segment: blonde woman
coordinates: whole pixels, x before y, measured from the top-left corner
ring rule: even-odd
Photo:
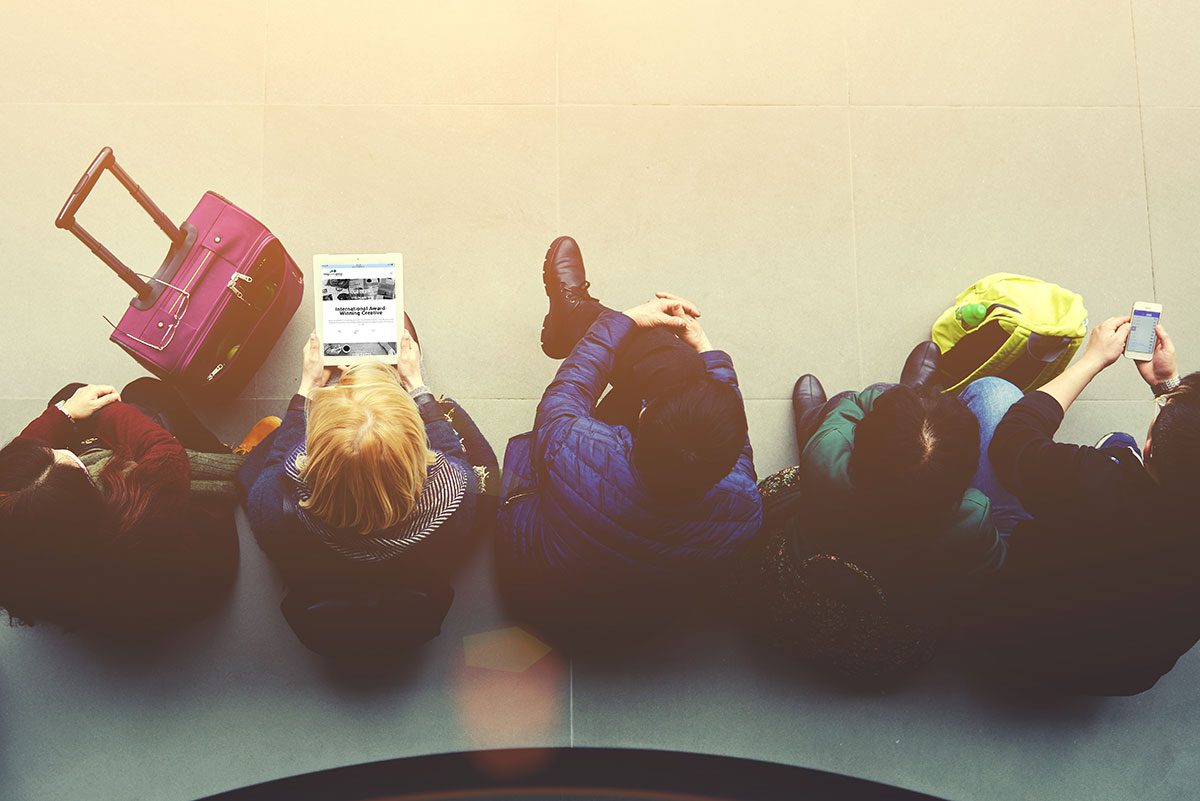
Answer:
[[[449,604],[448,575],[469,543],[481,491],[496,468],[495,454],[467,414],[454,401],[437,401],[423,381],[419,344],[407,319],[396,368],[375,362],[346,368],[337,383],[327,386],[331,372],[323,367],[320,344],[314,331],[305,347],[302,380],[279,429],[251,454],[239,475],[248,519],[260,546],[279,567],[291,591],[283,610],[302,641],[318,652],[379,651],[407,639],[419,641],[437,633],[430,620],[420,636],[394,630],[398,618],[410,622],[441,615]]]

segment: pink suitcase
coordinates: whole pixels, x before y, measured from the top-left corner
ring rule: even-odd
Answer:
[[[207,191],[184,223],[177,228],[117,163],[110,147],[104,147],[80,180],[57,217],[56,225],[73,233],[137,293],[109,338],[157,376],[173,382],[190,395],[207,400],[237,396],[260,367],[302,301],[303,274],[275,236],[257,220],[216,193]],[[105,169],[109,169],[172,241],[165,259],[153,277],[134,272],[76,222],[75,215]]]

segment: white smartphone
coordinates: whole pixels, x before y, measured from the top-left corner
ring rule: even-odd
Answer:
[[[402,256],[398,253],[379,254],[316,254],[313,259],[317,330],[322,343],[324,364],[338,366],[374,361],[396,364],[398,357],[398,345],[403,327],[403,305]]]
[[[1152,359],[1157,339],[1156,327],[1162,317],[1162,304],[1146,302],[1135,302],[1131,314],[1131,326],[1124,353],[1124,357],[1139,361],[1147,361]]]

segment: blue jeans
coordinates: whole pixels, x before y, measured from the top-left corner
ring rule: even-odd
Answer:
[[[985,377],[974,381],[963,390],[959,398],[977,418],[980,429],[980,461],[971,486],[990,498],[992,519],[1000,536],[1008,536],[1021,521],[1029,520],[1033,517],[1025,510],[1017,496],[1000,483],[991,465],[988,452],[996,428],[1011,406],[1023,397],[1021,390],[1006,380],[994,377]]]

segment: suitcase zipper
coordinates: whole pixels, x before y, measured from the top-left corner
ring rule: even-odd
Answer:
[[[196,326],[196,331],[207,331],[213,321],[219,318],[230,301],[228,296],[234,296],[232,292],[225,298],[219,300]],[[262,253],[272,237],[268,234],[262,237],[253,250],[256,264]],[[180,357],[180,362],[185,364],[199,348],[204,337],[197,337],[196,342],[191,349]],[[226,366],[228,362],[222,362],[216,366],[206,379],[206,383],[210,381]]]
[[[246,298],[239,287],[239,282],[244,282],[247,284],[253,283],[253,277],[249,275],[238,272],[234,272],[229,281],[227,287],[237,298],[248,305],[253,306]]]

